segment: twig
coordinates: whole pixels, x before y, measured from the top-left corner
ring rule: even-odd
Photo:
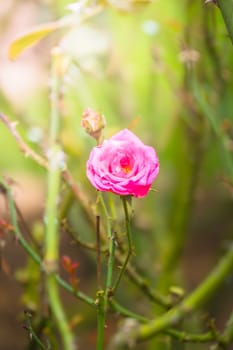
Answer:
[[[18,124],[18,122],[11,122],[5,114],[0,113],[0,120],[4,123],[11,133],[16,140],[22,153],[24,153],[25,156],[28,157],[32,158],[35,162],[45,168],[49,167],[48,166],[46,159],[45,159],[39,155],[30,148],[28,146],[21,137],[17,131],[16,128]]]
[[[97,245],[92,243],[86,242],[81,239],[80,238],[76,232],[70,227],[67,221],[63,220],[61,224],[61,230],[70,235],[71,235],[74,242],[76,244],[80,246],[85,249],[92,251],[97,252]],[[108,251],[108,249],[104,247],[102,248],[100,245],[100,253],[102,254],[106,254]]]
[[[20,134],[18,133],[17,128],[18,122],[11,122],[9,118],[5,115],[1,113],[0,114],[0,119],[5,125],[9,130],[19,146],[19,147],[21,151],[26,157],[30,157],[32,159],[38,164],[43,167],[43,168],[48,169],[48,160],[44,157],[40,155],[29,147],[27,143],[23,140]],[[67,169],[63,169],[62,172],[62,176],[65,181],[69,187],[71,187],[74,194],[79,201],[86,210],[88,214],[89,212],[90,214],[90,210],[86,208],[90,207],[85,195],[82,192],[79,188],[76,182],[72,176]],[[91,216],[92,217],[92,221],[93,221],[93,217]]]

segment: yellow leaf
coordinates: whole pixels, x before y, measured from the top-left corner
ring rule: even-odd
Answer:
[[[9,58],[13,60],[17,58],[21,52],[30,46],[36,43],[43,38],[52,32],[58,29],[62,26],[60,21],[53,21],[55,22],[51,22],[39,25],[32,28],[29,31],[15,39],[10,45],[8,52]]]

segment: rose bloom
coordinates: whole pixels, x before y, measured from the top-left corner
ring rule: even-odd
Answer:
[[[100,191],[110,191],[116,194],[123,195],[131,195],[137,197],[143,197],[147,195],[153,181],[159,173],[159,161],[154,149],[151,147],[143,144],[139,138],[134,135],[131,131],[125,129],[116,134],[108,140],[105,140],[102,145],[93,148],[87,163],[87,177],[95,188]]]

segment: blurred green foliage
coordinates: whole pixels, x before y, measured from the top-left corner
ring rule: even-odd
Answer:
[[[232,209],[233,149],[233,79],[232,74],[233,52],[220,11],[214,4],[187,0],[173,1],[157,0],[148,5],[129,11],[120,10],[114,6],[107,6],[103,11],[80,26],[62,30],[51,35],[34,47],[27,49],[15,63],[9,63],[4,50],[1,55],[8,70],[16,66],[18,76],[11,83],[11,88],[5,89],[4,76],[0,74],[0,110],[19,122],[19,131],[34,149],[46,153],[49,112],[49,51],[55,45],[60,44],[67,62],[63,82],[62,130],[60,140],[67,155],[67,164],[81,187],[95,203],[96,194],[86,178],[85,167],[89,152],[95,143],[80,128],[80,120],[84,109],[90,107],[104,113],[107,121],[106,138],[123,128],[130,128],[145,142],[155,147],[160,159],[160,174],[154,185],[154,190],[145,199],[134,201],[134,238],[137,255],[135,259],[143,271],[161,291],[166,292],[172,284],[182,284],[189,289],[193,280],[189,276],[195,268],[195,255],[202,243],[196,246],[194,253],[190,252],[189,244],[205,235],[206,223],[211,221],[212,205],[218,219],[211,224],[207,231],[216,230],[218,242],[230,237],[229,231],[232,226],[232,215],[222,215],[222,205],[227,213]],[[33,161],[26,158],[21,154],[15,141],[4,126],[0,124],[0,138],[4,147],[0,153],[0,166],[2,173],[17,178],[17,173],[21,171],[44,178],[44,172]],[[66,7],[71,1],[58,0],[44,1],[32,3],[33,25],[48,20],[55,20],[69,13]],[[15,12],[25,5],[23,1],[11,1],[11,8],[2,15],[5,20],[1,25],[2,35],[9,44],[9,27],[17,33]],[[33,88],[28,87],[25,94],[21,92],[21,86],[28,73],[19,67],[32,64],[40,72],[42,79],[38,80],[35,73]],[[81,209],[74,206],[69,214],[74,227],[83,227],[89,238],[92,231],[88,225]],[[216,255],[217,250],[210,237],[207,242],[206,254]],[[186,268],[180,269],[180,262],[187,262],[183,251],[189,251],[192,260]],[[144,349],[168,349],[166,344],[152,344]],[[206,348],[189,345],[186,349]],[[20,95],[18,99],[12,98],[16,94]],[[200,272],[197,279],[204,275]]]

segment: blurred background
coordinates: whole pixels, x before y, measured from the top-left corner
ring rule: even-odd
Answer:
[[[172,286],[181,286],[185,293],[195,288],[216,263],[232,241],[233,215],[233,164],[232,160],[233,144],[233,74],[233,52],[220,11],[214,4],[188,0],[172,1],[155,0],[150,3],[134,1],[109,1],[100,13],[79,26],[73,26],[53,33],[23,52],[14,62],[8,58],[9,44],[20,34],[26,32],[35,25],[56,20],[66,15],[78,13],[78,4],[65,0],[8,0],[0,4],[0,111],[19,123],[17,129],[28,144],[41,154],[46,154],[50,109],[49,89],[50,75],[50,51],[56,45],[60,45],[67,60],[67,67],[62,80],[63,97],[61,144],[67,156],[67,164],[78,184],[88,197],[91,205],[95,203],[96,193],[87,180],[85,172],[86,161],[94,142],[81,128],[80,122],[83,111],[89,107],[104,114],[107,122],[105,133],[107,138],[123,128],[129,128],[147,144],[154,146],[160,160],[160,173],[154,184],[153,189],[146,198],[134,200],[133,235],[136,253],[134,260],[143,276],[149,279],[154,287],[166,294]],[[29,345],[29,335],[23,328],[23,309],[28,308],[41,313],[41,291],[39,287],[39,272],[10,233],[0,236],[1,244],[0,303],[0,348],[6,350],[37,349]],[[13,179],[15,197],[29,231],[39,235],[43,228],[43,213],[46,195],[46,171],[21,153],[15,140],[4,125],[0,123],[0,138],[1,142],[0,163],[1,175]],[[69,235],[61,233],[61,255],[65,254],[80,262],[78,274],[80,288],[94,297],[96,290],[95,255],[79,247]],[[89,307],[64,294],[68,314],[74,319],[74,329],[81,347],[95,348],[95,315]],[[215,318],[217,327],[222,328],[233,306],[232,293],[233,281],[230,277],[214,299],[210,301],[197,322],[197,315],[190,322],[191,329],[202,329],[206,318]],[[95,239],[94,232],[80,204],[71,198],[67,217],[73,229],[82,239],[91,242]],[[141,313],[160,312],[125,278],[118,297],[121,301]],[[166,337],[142,345],[137,349],[179,349],[178,345],[172,345]],[[108,336],[117,328],[117,321],[114,317],[109,321]],[[186,344],[185,349],[206,349],[206,345]],[[61,187],[61,202],[70,195]],[[5,205],[2,198],[1,209],[4,217]],[[118,208],[120,221],[122,214]]]

